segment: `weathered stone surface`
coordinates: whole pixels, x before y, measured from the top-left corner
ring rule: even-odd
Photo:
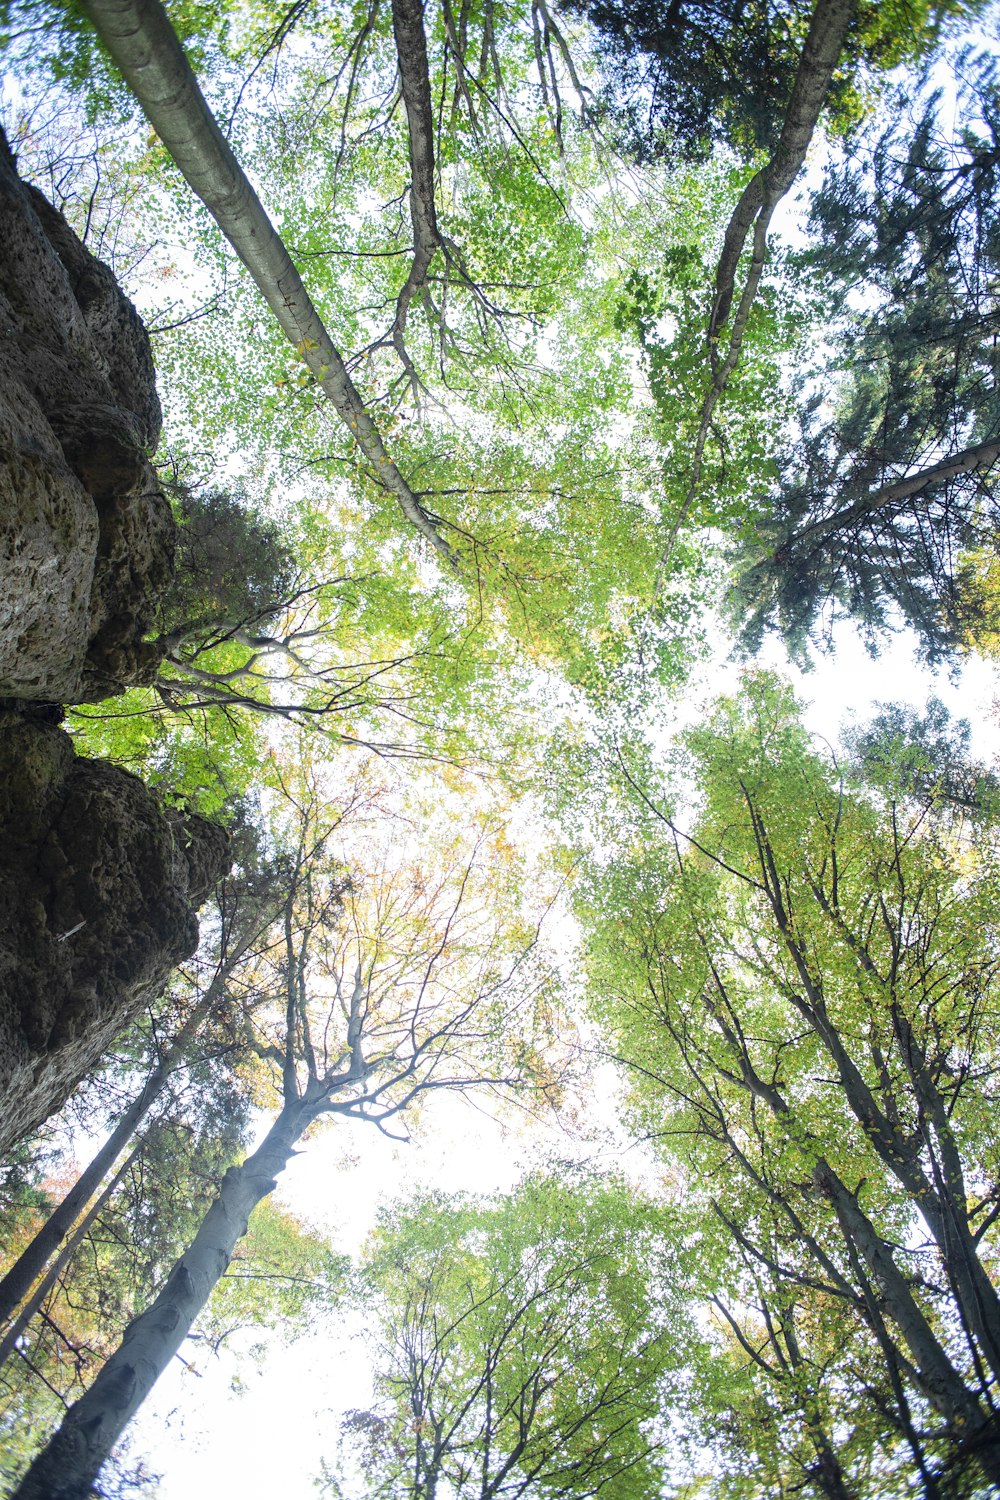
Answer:
[[[0,697],[59,703],[94,701],[150,678],[159,654],[142,639],[150,632],[158,599],[171,580],[175,524],[148,460],[159,436],[161,418],[148,339],[141,322],[108,268],[91,256],[51,204],[19,179],[7,143],[0,137]]]
[[[69,737],[56,725],[0,709],[0,1038],[0,1152],[58,1108],[176,963],[194,951],[198,933],[195,910],[229,866],[227,838],[220,829],[200,819],[165,812],[141,781],[117,767],[75,756]]]

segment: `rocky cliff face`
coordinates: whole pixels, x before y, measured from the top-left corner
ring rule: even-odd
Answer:
[[[137,315],[106,266],[93,259],[55,210],[20,179],[0,133],[0,1151],[53,1112],[177,963],[197,946],[196,908],[229,866],[226,836],[211,824],[165,811],[139,780],[113,766],[77,757],[52,705],[103,699],[148,676],[159,654],[142,641],[172,574],[175,525],[149,464],[161,421],[148,340]]]
[[[171,967],[195,949],[198,933],[195,910],[229,865],[225,832],[201,819],[165,813],[141,781],[116,767],[75,756],[69,737],[58,727],[9,710],[0,712],[0,1037],[0,1151],[48,1116],[92,1067],[145,1000],[157,992]]]
[[[171,575],[175,524],[147,459],[158,439],[161,419],[148,340],[142,324],[108,268],[91,256],[56,210],[18,177],[9,147],[0,136],[0,697],[52,703],[95,701],[149,676],[158,654],[142,641]]]

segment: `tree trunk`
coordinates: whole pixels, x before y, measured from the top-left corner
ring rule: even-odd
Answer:
[[[923,1047],[904,1012],[894,1000],[890,1009],[895,1047],[909,1079],[924,1122],[921,1141],[908,1138],[901,1126],[884,1111],[848,1051],[836,1025],[829,1018],[821,986],[813,980],[807,956],[785,913],[772,857],[767,883],[771,908],[801,982],[803,995],[788,988],[786,998],[822,1042],[835,1066],[847,1102],[882,1163],[918,1206],[938,1247],[951,1290],[970,1341],[974,1339],[996,1377],[1000,1377],[1000,1297],[979,1258],[968,1215],[968,1196],[961,1158],[951,1127],[947,1106],[927,1065]],[[855,955],[865,972],[880,984],[879,971],[865,945],[858,941],[829,898],[813,883],[812,889],[818,903]],[[771,844],[761,822],[762,851],[770,855]],[[925,1152],[931,1164],[930,1176],[923,1163]]]
[[[817,0],[774,157],[747,184],[731,217],[717,267],[715,296],[706,334],[713,379],[703,401],[685,498],[669,531],[661,556],[661,571],[671,555],[681,529],[693,507],[700,487],[705,449],[715,410],[739,359],[743,338],[767,258],[767,235],[774,211],[793,183],[805,159],[849,26],[854,16],[856,0]],[[729,317],[735,293],[736,274],[751,227],[753,231],[753,251],[724,354],[720,348],[720,333]]]
[[[81,1240],[126,1173],[140,1154],[145,1143],[139,1142],[106,1185],[64,1244],[62,1250],[12,1323],[0,1344],[0,1370],[14,1351],[18,1340],[36,1314],[64,1268],[72,1258]]]
[[[990,440],[967,448],[910,476],[880,486],[832,514],[801,527],[790,535],[784,546],[794,545],[817,535],[823,539],[839,531],[848,529],[877,513],[918,495],[934,484],[992,467],[1000,457],[1000,441]],[[849,494],[854,485],[845,486]]]
[[[194,1009],[157,1066],[150,1075],[142,1091],[128,1108],[111,1134],[61,1202],[53,1211],[15,1263],[0,1281],[0,1328],[13,1319],[21,1303],[83,1208],[162,1093],[171,1075],[182,1062],[193,1039],[218,998],[217,980],[213,980],[203,999]]]
[[[709,328],[709,339],[715,338],[730,314],[736,271],[749,230],[759,216],[767,225],[779,200],[787,193],[804,163],[855,9],[855,0],[818,0],[796,73],[793,89],[772,160],[753,177],[745,188],[728,225],[716,275],[716,297]]]
[[[1000,1488],[1000,1429],[995,1415],[986,1413],[951,1362],[917,1302],[890,1249],[863,1212],[857,1200],[828,1163],[820,1157],[812,1174],[816,1187],[832,1206],[849,1249],[852,1245],[866,1265],[888,1313],[897,1326],[911,1354],[925,1395],[950,1426],[952,1434],[975,1458],[987,1479]]]
[[[161,1292],[149,1307],[129,1323],[118,1349],[107,1361],[86,1393],[70,1408],[60,1428],[33,1463],[10,1500],[87,1500],[99,1471],[149,1391],[177,1353],[210,1294],[228,1266],[237,1242],[245,1233],[251,1211],[270,1193],[317,1108],[297,1099],[286,1105],[259,1148],[238,1167],[230,1168],[191,1245],[174,1266]]]
[[[395,496],[407,520],[453,565],[456,559],[384,447],[382,438],[313,304],[286,249],[207,105],[178,39],[159,0],[86,0],[85,7],[100,37],[146,115],[193,191],[201,199],[250,273],[286,335],[373,465],[378,483]]]
[[[396,334],[401,339],[407,311],[414,292],[423,287],[432,260],[440,244],[434,189],[433,111],[421,0],[392,0],[393,27],[400,72],[401,88],[407,119],[411,179],[410,188],[410,210],[414,239],[414,256],[410,271],[397,303]]]
[[[899,1330],[913,1360],[922,1392],[949,1425],[952,1433],[975,1458],[985,1475],[1000,1487],[1000,1425],[995,1415],[984,1411],[975,1392],[969,1389],[915,1298],[907,1280],[897,1264],[891,1248],[873,1226],[853,1193],[823,1156],[817,1156],[812,1173],[814,1188],[832,1207],[849,1256],[865,1263],[871,1282],[878,1288],[880,1301]],[[720,1008],[707,1007],[718,1022],[732,1050],[743,1086],[755,1097],[765,1102],[776,1118],[794,1135],[792,1111],[778,1088],[758,1075],[744,1041],[728,1024]],[[790,943],[786,914],[770,884],[774,867],[764,824],[754,818],[761,859],[776,921]],[[731,1136],[727,1141],[737,1160],[748,1170]],[[751,1170],[750,1179],[761,1182]]]

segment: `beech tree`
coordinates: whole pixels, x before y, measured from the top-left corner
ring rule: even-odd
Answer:
[[[818,249],[798,261],[774,255],[772,225],[825,121],[862,142],[873,74],[926,50],[957,5],[673,3],[656,15],[631,2],[558,9],[541,0],[171,6],[152,0],[89,0],[86,9],[128,85],[111,79],[81,15],[35,13],[25,65],[129,123],[72,180],[77,225],[124,225],[152,320],[178,464],[221,462],[254,476],[249,511],[230,507],[242,576],[187,500],[178,591],[165,609],[155,681],[74,721],[82,743],[141,768],[170,795],[226,805],[251,783],[286,819],[274,834],[287,880],[283,905],[247,981],[273,1003],[243,1007],[233,1022],[271,1129],[156,1260],[123,1339],[22,1481],[19,1496],[84,1496],[152,1383],[188,1335],[224,1338],[226,1314],[198,1332],[209,1297],[299,1141],[330,1114],[395,1131],[439,1088],[552,1091],[556,984],[537,953],[540,892],[481,814],[483,786],[460,782],[464,834],[441,835],[459,759],[502,768],[508,783],[552,785],[567,826],[592,811],[575,793],[600,781],[586,897],[596,1014],[632,1085],[632,1120],[660,1148],[669,1216],[606,1184],[524,1187],[509,1204],[414,1205],[388,1216],[361,1278],[384,1320],[378,1409],[353,1414],[330,1486],[349,1487],[353,1461],[383,1496],[635,1496],[681,1481],[662,1456],[679,1385],[708,1495],[810,1493],[833,1500],[984,1494],[1000,1485],[995,1057],[996,829],[989,779],[955,771],[949,738],[929,722],[918,754],[897,754],[898,719],[879,725],[845,774],[808,744],[779,688],[760,679],[688,739],[686,814],[648,768],[647,715],[683,683],[709,613],[717,544],[737,555],[749,640],[775,622],[804,637],[827,607],[857,609],[874,631],[908,610],[933,654],[970,635],[994,548],[995,90],[984,72],[966,134],[942,148],[934,115],[897,123],[861,170],[836,167],[814,210]],[[378,807],[347,855],[330,836],[330,797],[297,729],[322,724],[342,755],[366,746],[437,768],[434,805]],[[146,1200],[127,1190],[138,1156],[108,1170],[72,1234],[142,1239]],[[650,64],[652,122],[623,121],[643,160],[622,156],[605,61]],[[820,331],[825,345],[804,395],[783,378]],[[20,1273],[15,1322],[43,1289],[41,1261]],[[207,541],[208,589],[195,598],[193,551]],[[622,732],[621,760],[609,770],[591,749]]]
[[[149,1306],[132,1320],[113,1353],[13,1493],[18,1496],[85,1496],[125,1427],[164,1368],[175,1355],[230,1261],[254,1208],[265,1199],[308,1128],[327,1114],[368,1121],[384,1131],[433,1090],[543,1086],[541,1055],[530,1044],[537,1010],[552,982],[534,958],[536,934],[512,908],[503,919],[495,897],[496,866],[489,875],[495,891],[484,901],[478,864],[486,840],[461,857],[457,848],[445,849],[435,872],[424,840],[422,867],[393,861],[388,849],[366,883],[358,858],[351,875],[326,848],[331,829],[314,797],[290,801],[293,835],[280,957],[281,1011],[271,1022],[257,1015],[248,1019],[248,1034],[262,1060],[268,1062],[281,1108],[262,1142],[241,1164],[230,1168],[196,1233]]]
[[[656,1245],[656,1210],[618,1181],[540,1176],[525,1179],[507,1199],[449,1200],[432,1194],[385,1208],[358,1276],[356,1295],[366,1308],[379,1405],[348,1413],[342,1425],[342,1454],[326,1468],[329,1495],[359,1495],[357,1469],[367,1497],[425,1500],[447,1493],[465,1500],[514,1500],[518,1497],[636,1496],[658,1490],[669,1467],[663,1440],[664,1414],[685,1336],[682,1310],[664,1305],[668,1270]]]
[[[396,48],[396,33],[414,38],[417,18],[373,7],[363,16],[297,11],[295,66],[284,64],[285,31],[267,60],[275,81],[268,95],[252,77],[240,97],[234,130],[320,300],[340,330],[356,383],[387,424],[398,470],[420,475],[420,502],[463,562],[459,583],[412,565],[376,471],[329,431],[309,372],[299,378],[260,321],[259,309],[210,241],[202,253],[213,274],[230,276],[225,307],[164,338],[158,351],[174,387],[190,393],[185,420],[214,440],[222,426],[271,472],[278,463],[323,485],[325,506],[350,507],[354,558],[409,568],[409,606],[434,607],[450,635],[496,656],[505,633],[514,651],[565,669],[579,687],[608,692],[624,662],[643,661],[630,678],[677,678],[690,652],[684,633],[702,563],[696,551],[682,549],[658,580],[656,546],[636,547],[637,531],[655,537],[659,518],[677,513],[649,438],[649,414],[635,409],[629,356],[614,325],[624,245],[629,262],[643,260],[664,234],[700,242],[714,237],[720,189],[716,173],[688,173],[674,206],[661,175],[604,191],[617,166],[603,163],[575,111],[552,128],[553,94],[546,47],[558,54],[560,96],[581,98],[587,86],[560,22],[549,14],[538,54],[518,10],[456,17],[448,8],[423,18],[423,44]],[[315,101],[332,66],[328,105],[332,139],[314,128]],[[259,401],[248,405],[245,382],[218,376],[245,364],[258,375]],[[263,152],[258,142],[275,134],[296,144],[295,152]],[[410,211],[404,216],[372,205],[399,191]],[[443,97],[450,108],[431,117],[427,101]],[[310,192],[302,196],[304,160],[309,160]],[[400,98],[387,85],[398,74]]]
[[[708,725],[686,737],[705,803],[696,823],[674,817],[655,783],[627,772],[648,815],[640,858],[621,858],[600,886],[595,953],[595,1006],[633,1086],[636,1120],[682,1162],[693,1188],[759,1273],[787,1291],[788,1309],[807,1291],[835,1309],[896,1391],[887,1413],[906,1442],[908,1426],[928,1446],[930,1471],[980,1474],[980,1485],[998,1482],[1000,1444],[994,1407],[1000,1303],[992,1271],[998,1185],[995,1164],[993,1077],[996,965],[993,930],[996,884],[995,830],[981,826],[973,850],[963,838],[951,803],[942,814],[903,793],[862,791],[842,782],[835,765],[811,748],[784,689],[760,675],[746,681],[744,703],[722,702]],[[843,1409],[824,1431],[838,1432]]]

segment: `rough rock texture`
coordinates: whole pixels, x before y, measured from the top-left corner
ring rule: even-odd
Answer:
[[[197,944],[196,908],[229,866],[226,835],[209,823],[165,811],[140,781],[116,767],[77,757],[52,705],[102,699],[149,678],[160,653],[143,641],[172,572],[175,523],[148,461],[160,431],[160,412],[146,331],[108,269],[92,257],[52,207],[20,179],[0,133],[0,1152],[58,1108],[167,974]]]
[[[165,813],[141,781],[119,768],[75,756],[69,737],[56,725],[9,710],[0,710],[0,1009],[0,1151],[55,1111],[176,963],[193,951],[197,941],[196,908],[229,866],[228,841],[222,830],[200,819]]]
[[[148,339],[141,322],[108,268],[91,256],[55,209],[19,179],[9,148],[0,132],[0,698],[56,703],[94,702],[150,677],[160,654],[142,640],[151,627],[157,600],[171,579],[175,524],[148,461],[160,432],[160,412]]]

